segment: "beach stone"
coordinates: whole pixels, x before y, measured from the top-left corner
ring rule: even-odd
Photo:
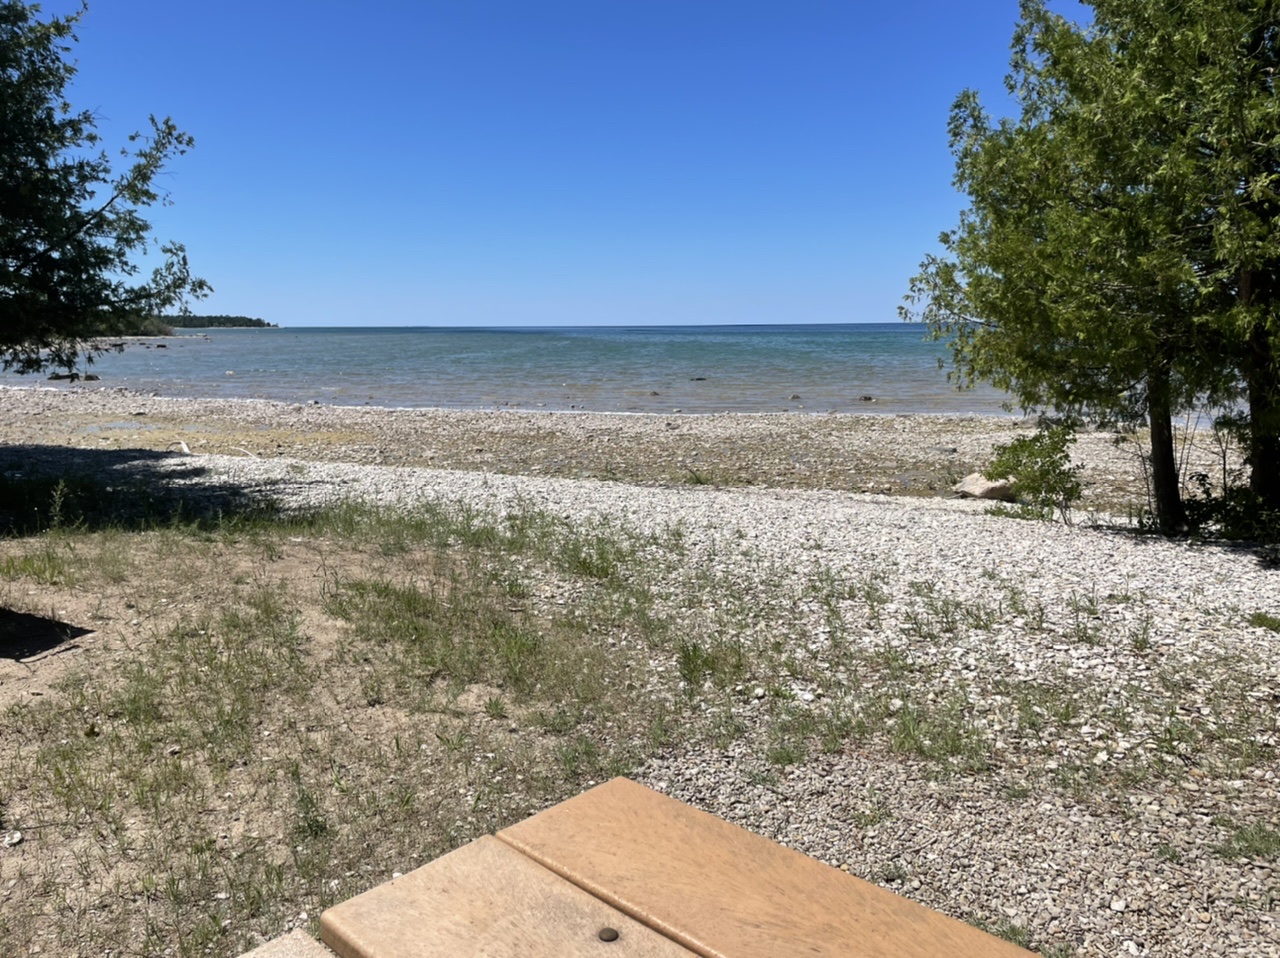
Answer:
[[[679,551],[643,565],[646,585],[679,629],[719,627],[713,590],[732,591],[762,612],[734,626],[756,662],[795,662],[798,673],[745,672],[730,696],[707,696],[708,713],[740,729],[724,740],[695,737],[650,755],[632,774],[639,781],[866,879],[889,875],[896,890],[949,915],[1017,923],[1045,953],[1091,958],[1138,953],[1147,958],[1224,954],[1236,958],[1280,958],[1280,928],[1269,904],[1280,868],[1276,861],[1227,858],[1218,851],[1240,825],[1274,826],[1280,791],[1274,706],[1280,678],[1273,631],[1249,625],[1249,612],[1280,609],[1280,576],[1260,566],[1256,554],[1119,531],[1110,517],[1099,523],[1018,522],[992,515],[981,500],[868,496],[843,489],[872,488],[921,468],[912,458],[935,445],[960,449],[935,475],[959,474],[990,459],[991,446],[1029,427],[1016,421],[926,417],[632,417],[360,409],[219,400],[147,399],[141,393],[40,388],[4,390],[0,426],[21,455],[0,467],[62,474],[85,454],[64,424],[107,425],[146,412],[150,431],[132,431],[162,450],[183,424],[215,424],[218,433],[180,432],[201,460],[138,451],[138,463],[185,497],[228,488],[268,494],[283,507],[310,510],[351,497],[383,507],[431,502],[477,510],[495,520],[532,508],[590,530],[601,520],[646,543],[680,532]],[[761,481],[754,489],[533,476],[522,470],[583,471],[586,451],[607,449],[611,466],[630,457],[740,469]],[[1155,756],[1150,744],[1166,729],[1170,706],[1204,737],[1210,763],[1229,755],[1208,727],[1238,729],[1265,752],[1230,778]],[[912,717],[932,715],[971,738],[982,760],[978,767],[892,748]],[[809,716],[824,730],[860,714],[870,733],[838,734],[829,749],[812,736],[793,764],[777,765],[766,753],[787,720]],[[1077,447],[1099,488],[1133,469],[1112,434],[1086,433]],[[577,602],[580,596],[554,575],[526,599],[536,611]],[[881,463],[876,471],[826,473],[816,466],[828,442],[841,463]],[[504,738],[538,748],[546,730],[503,722]],[[652,676],[668,675],[677,666],[671,648],[648,649]],[[383,451],[413,447],[405,466],[370,462]],[[330,448],[311,438],[331,432],[370,437]],[[840,487],[783,488],[803,474]],[[263,457],[219,454],[231,438]],[[470,466],[476,447],[496,469],[482,472]],[[39,843],[30,837],[18,852],[34,856]],[[1096,616],[1082,614],[1082,596],[1098,607]],[[1202,441],[1188,455],[1207,455],[1214,447]],[[953,611],[981,615],[944,622]]]
[[[997,480],[989,479],[982,474],[976,472],[968,475],[953,486],[951,491],[958,493],[961,497],[995,501],[1014,502],[1016,498],[1012,481],[1007,479]]]

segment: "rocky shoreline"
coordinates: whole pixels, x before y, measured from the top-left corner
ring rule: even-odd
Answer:
[[[68,389],[0,387],[0,444],[166,451],[185,447],[192,452],[380,465],[411,466],[561,478],[591,478],[645,484],[822,489],[918,496],[946,495],[958,479],[981,468],[990,459],[992,446],[1034,429],[1034,421],[1012,417],[792,413],[699,415],[648,415],[580,412],[476,411],[306,405],[257,400],[204,400],[161,398],[120,389],[79,386]],[[1072,455],[1084,468],[1084,508],[1126,515],[1145,503],[1145,482],[1135,436],[1101,431],[1083,433]],[[1194,433],[1184,452],[1188,472],[1219,473],[1222,456],[1204,432]]]
[[[578,523],[604,519],[646,534],[679,527],[687,555],[653,587],[675,593],[690,577],[715,575],[729,597],[787,609],[799,625],[789,634],[740,635],[802,663],[793,687],[772,694],[749,683],[735,689],[724,720],[740,730],[730,744],[687,748],[652,760],[637,775],[657,788],[958,917],[1019,935],[1056,956],[1280,956],[1280,867],[1266,842],[1280,834],[1279,636],[1256,615],[1280,615],[1280,574],[1261,568],[1249,551],[1143,537],[1109,528],[1020,521],[988,515],[983,504],[937,497],[951,480],[984,464],[992,445],[1031,427],[1017,420],[910,416],[636,416],[391,410],[160,399],[112,390],[0,391],[0,437],[10,461],[111,450],[113,462],[129,462],[145,450],[173,452],[152,460],[178,484],[263,489],[286,504],[315,504],[349,496],[386,504],[443,499],[490,511],[535,507]],[[1136,458],[1113,434],[1090,433],[1077,446],[1093,508],[1120,511],[1142,485]],[[830,722],[842,712],[879,724],[865,744],[809,749],[787,764],[765,758],[778,727],[773,695],[784,693],[791,718]],[[988,758],[980,766],[929,758],[930,736],[955,733]],[[919,755],[886,747],[913,721]],[[1193,445],[1189,458],[1212,470],[1215,456],[1207,440]]]

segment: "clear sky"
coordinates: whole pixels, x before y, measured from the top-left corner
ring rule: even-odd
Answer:
[[[91,0],[74,55],[81,69],[70,96],[77,107],[96,110],[110,145],[155,115],[169,115],[196,138],[196,149],[173,163],[164,180],[174,204],[152,215],[158,237],[185,242],[195,271],[217,290],[196,312],[254,315],[284,325],[591,325],[892,321],[911,274],[964,203],[952,185],[945,124],[952,98],[968,85],[999,111],[1018,0],[369,0],[359,3],[325,0]],[[72,9],[68,0],[47,0],[46,12]]]

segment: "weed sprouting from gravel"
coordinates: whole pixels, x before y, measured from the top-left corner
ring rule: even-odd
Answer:
[[[1275,632],[1280,633],[1280,617],[1259,611],[1251,614],[1248,619],[1249,625],[1256,628],[1263,628]]]
[[[1269,861],[1280,859],[1280,829],[1271,828],[1261,823],[1252,823],[1233,828],[1230,837],[1219,849],[1220,853],[1227,857],[1263,861]]]

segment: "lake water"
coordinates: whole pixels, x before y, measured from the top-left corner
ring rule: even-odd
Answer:
[[[946,347],[926,340],[921,326],[886,324],[601,328],[533,328],[295,327],[275,329],[181,330],[175,338],[131,343],[123,353],[102,354],[92,366],[102,384],[183,397],[260,398],[297,402],[400,407],[488,408],[508,407],[625,412],[827,412],[1000,414],[1004,395],[988,387],[958,392],[937,365]],[[4,374],[0,382],[30,384],[41,380]]]

